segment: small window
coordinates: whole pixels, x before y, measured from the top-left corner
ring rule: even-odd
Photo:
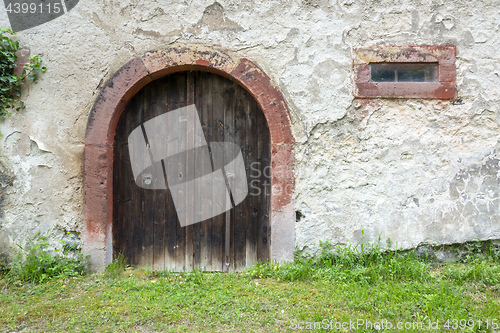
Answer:
[[[455,69],[456,46],[375,46],[364,48],[355,49],[353,63],[355,85],[354,96],[361,98],[425,98],[448,99],[456,98]]]
[[[370,81],[373,82],[438,82],[438,63],[370,63]]]

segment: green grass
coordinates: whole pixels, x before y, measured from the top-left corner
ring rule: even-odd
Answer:
[[[27,243],[23,249],[20,245],[20,250],[15,259],[7,266],[0,266],[0,271],[6,271],[7,278],[10,280],[28,282],[43,282],[51,279],[83,275],[85,273],[86,261],[76,245],[71,246],[63,242],[62,249],[50,249],[47,235],[42,235],[37,233],[34,238],[28,238]]]
[[[5,278],[0,281],[0,332],[49,332],[202,332],[273,332],[292,331],[302,322],[320,322],[326,320],[333,325],[364,320],[362,327],[345,326],[339,332],[379,332],[374,328],[366,327],[367,322],[403,323],[424,322],[424,331],[430,321],[439,325],[433,332],[493,331],[492,323],[500,324],[500,258],[493,254],[480,257],[469,257],[466,261],[442,265],[427,263],[412,254],[395,251],[382,253],[376,248],[355,250],[336,248],[324,243],[313,255],[297,256],[295,262],[282,265],[259,264],[242,273],[205,273],[198,271],[187,273],[152,272],[142,269],[123,268],[123,261],[113,264],[105,274],[58,278],[43,283],[21,282]],[[473,329],[460,329],[460,320],[464,323],[475,324]],[[447,319],[456,320],[457,329],[453,329],[454,321],[449,321],[450,328],[444,328]],[[417,328],[398,330],[402,332],[423,331]],[[329,331],[317,325],[313,331]],[[486,329],[485,320],[489,320],[490,329]],[[481,319],[482,329],[477,328]]]

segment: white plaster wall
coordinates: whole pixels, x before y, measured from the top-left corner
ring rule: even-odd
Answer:
[[[53,229],[54,240],[65,232],[81,232],[83,223],[82,181],[83,145],[87,118],[102,85],[115,71],[132,58],[173,43],[199,43],[231,49],[261,66],[285,95],[293,117],[293,130],[296,141],[296,208],[303,216],[296,224],[296,245],[303,248],[325,239],[340,243],[390,239],[401,247],[412,247],[422,243],[438,244],[500,238],[499,133],[500,67],[500,1],[389,0],[373,1],[332,0],[274,1],[208,1],[81,0],[76,8],[55,20],[19,33],[17,39],[41,57],[48,70],[37,84],[29,85],[23,97],[28,108],[0,123],[0,187],[3,198],[0,202],[0,254],[8,252],[7,247],[38,231]],[[365,102],[352,99],[352,47],[381,44],[404,45],[457,45],[457,84],[461,105],[453,105],[448,101],[418,100],[376,100]],[[0,26],[9,26],[3,7],[0,11]]]

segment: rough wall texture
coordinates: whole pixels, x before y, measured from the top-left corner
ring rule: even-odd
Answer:
[[[89,113],[103,84],[126,62],[151,50],[161,49],[170,44],[195,43],[226,48],[257,63],[271,78],[285,96],[294,120],[296,185],[295,208],[300,218],[296,224],[296,245],[302,248],[311,246],[319,240],[329,239],[334,243],[385,240],[389,238],[400,247],[412,247],[422,243],[437,244],[500,238],[499,127],[500,77],[500,26],[499,1],[446,1],[442,0],[400,1],[310,1],[143,1],[81,0],[75,9],[51,22],[19,33],[18,40],[34,54],[41,54],[48,71],[37,84],[28,87],[23,98],[28,107],[0,124],[0,255],[8,252],[8,247],[37,231],[52,229],[55,239],[67,231],[81,232],[83,222],[82,180],[83,142]],[[352,48],[372,45],[457,45],[457,81],[459,102],[428,100],[355,100],[352,94]],[[0,26],[8,26],[6,14],[0,10]]]

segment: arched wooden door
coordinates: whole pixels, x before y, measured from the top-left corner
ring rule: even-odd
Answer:
[[[236,270],[250,266],[258,260],[269,261],[270,235],[269,219],[270,201],[270,145],[269,130],[263,114],[256,102],[242,87],[230,80],[212,73],[197,71],[190,71],[168,75],[147,85],[129,102],[119,120],[115,137],[113,172],[113,254],[122,253],[131,265],[148,266],[158,270],[166,269],[180,271],[196,268],[212,271],[222,271],[229,267]],[[248,193],[243,201],[229,211],[194,224],[181,227],[170,189],[145,189],[137,186],[134,178],[128,144],[128,137],[132,131],[155,117],[194,104],[196,108],[206,142],[230,142],[240,147],[246,171]],[[196,186],[195,193],[207,191],[203,186]],[[169,166],[163,163],[164,170]]]

